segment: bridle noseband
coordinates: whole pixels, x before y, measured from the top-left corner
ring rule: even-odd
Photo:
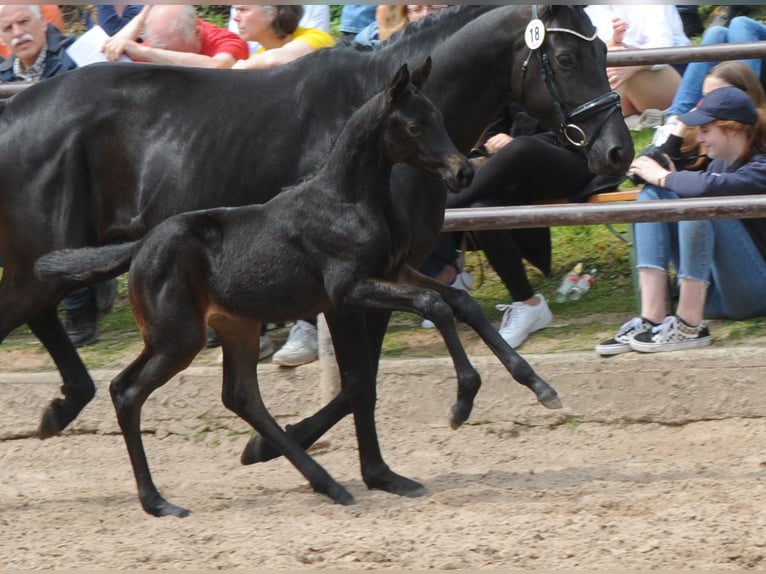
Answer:
[[[554,106],[559,117],[561,134],[575,147],[587,149],[600,132],[608,117],[614,112],[620,109],[620,95],[614,92],[610,92],[597,97],[567,112],[564,108],[558,87],[556,83],[549,57],[545,49],[548,32],[567,33],[589,42],[594,41],[597,37],[596,31],[589,37],[571,29],[563,28],[546,28],[538,18],[537,5],[532,5],[532,18],[526,30],[526,34],[531,34],[531,38],[525,38],[530,51],[522,65],[522,83],[520,103],[524,104],[524,89],[528,65],[533,53],[537,53],[542,77],[552,97]],[[577,123],[604,111],[606,112],[603,120],[589,139],[586,133]]]

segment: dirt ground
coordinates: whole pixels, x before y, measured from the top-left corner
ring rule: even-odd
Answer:
[[[310,452],[356,499],[355,506],[338,506],[310,490],[302,476],[284,459],[244,468],[237,460],[248,437],[246,425],[220,405],[220,374],[216,366],[195,366],[152,395],[144,410],[144,440],[156,484],[169,500],[193,511],[186,519],[148,517],[140,508],[125,448],[115,422],[107,388],[114,371],[96,371],[98,395],[64,435],[41,442],[33,436],[42,409],[60,386],[51,373],[0,373],[3,416],[0,425],[0,569],[391,569],[766,569],[766,391],[766,351],[756,348],[712,349],[649,357],[626,355],[603,361],[589,353],[532,354],[525,357],[560,392],[565,409],[551,412],[536,404],[530,391],[512,382],[491,356],[474,358],[485,380],[469,423],[457,431],[448,429],[447,414],[456,390],[448,360],[386,360],[381,365],[377,419],[384,457],[394,470],[426,484],[427,495],[413,500],[366,489],[360,478],[353,428],[348,419],[336,427]],[[263,364],[260,379],[266,401],[282,423],[292,422],[318,407],[317,364],[287,370]]]

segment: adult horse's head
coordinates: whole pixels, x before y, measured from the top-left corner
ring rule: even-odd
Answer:
[[[606,46],[596,35],[595,29],[582,6],[557,6],[523,7],[528,14],[524,36],[519,35],[517,50],[526,55],[516,60],[512,76],[512,94],[526,109],[583,151],[588,159],[589,168],[593,173],[624,174],[634,156],[633,143],[620,110],[619,96],[611,91],[606,74]]]
[[[465,156],[458,150],[447,132],[442,114],[421,90],[430,73],[432,61],[429,56],[424,64],[410,73],[406,64],[400,68],[384,94],[384,98],[388,119],[384,136],[386,152],[393,161],[407,163],[432,175],[441,177],[450,190],[457,191],[470,185],[475,171]]]

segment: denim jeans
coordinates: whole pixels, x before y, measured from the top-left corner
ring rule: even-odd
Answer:
[[[714,26],[706,30],[701,41],[702,45],[766,40],[766,25],[746,16],[740,16],[732,19],[728,28],[721,26]],[[702,86],[705,76],[718,62],[690,62],[687,66],[678,90],[667,115],[679,115],[687,112],[695,106],[702,96]],[[752,68],[758,78],[760,78],[762,61],[758,59],[742,60]]]
[[[748,232],[742,220],[713,220],[652,223],[639,223],[635,225],[636,268],[651,268],[667,271],[671,263],[675,269],[678,277],[702,281],[709,284],[704,314],[706,318],[723,319],[743,319],[756,316],[766,315],[766,262]],[[673,191],[662,188],[646,185],[638,196],[638,201],[679,198]]]

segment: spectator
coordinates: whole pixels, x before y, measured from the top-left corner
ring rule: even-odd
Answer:
[[[328,5],[304,5],[304,14],[297,26],[303,28],[316,28],[328,33],[330,32],[330,11]],[[232,5],[229,18],[228,29],[235,33],[239,34],[238,26],[234,19],[235,11],[234,6]],[[248,45],[250,50],[250,54],[254,54],[260,47],[259,42],[248,41]]]
[[[107,35],[112,36],[118,32],[123,28],[135,17],[142,11],[144,5],[126,5],[119,4],[115,5],[96,5],[97,13],[97,24],[105,31]]]
[[[303,28],[297,25],[303,16],[302,6],[284,5],[234,5],[234,18],[243,39],[258,42],[262,47],[246,60],[239,61],[234,65],[234,69],[246,69],[269,68],[285,64],[311,52],[334,45],[334,39],[328,33],[316,28]],[[296,366],[317,360],[318,354],[316,316],[295,322],[283,347],[273,355],[272,362],[284,366]],[[261,339],[260,358],[264,358],[273,353],[273,346],[269,336],[262,330]],[[208,338],[208,347],[217,345],[215,334],[211,332]]]
[[[589,5],[585,8],[600,37],[610,50],[641,49],[688,45],[690,41],[684,33],[680,16],[674,5]],[[607,74],[611,88],[620,94],[623,114],[626,118],[644,113],[644,117],[629,120],[629,124],[637,123],[641,127],[652,127],[662,123],[662,110],[666,110],[670,105],[681,81],[681,72],[669,65],[607,67]]]
[[[704,79],[716,62],[691,62],[687,66],[678,89],[668,111],[666,122],[673,123],[673,118],[692,109],[702,96],[702,86]],[[746,16],[738,16],[731,20],[728,28],[721,26],[713,26],[707,29],[702,37],[701,44],[705,45],[734,42],[748,42],[766,40],[766,25]],[[751,67],[757,78],[761,78],[762,66],[762,59],[752,59],[743,61]]]
[[[116,61],[124,54],[134,60],[162,64],[195,67],[220,68],[229,68],[239,59],[247,58],[249,51],[247,45],[240,37],[226,29],[211,24],[197,17],[194,7],[190,5],[148,5],[116,34],[107,40],[104,46],[104,51],[108,60]],[[143,42],[139,42],[139,37],[143,38]]]
[[[40,12],[45,21],[54,25],[62,35],[65,31],[65,27],[62,13],[58,5],[39,5]],[[0,43],[0,59],[6,59],[11,55],[11,51],[9,47],[4,44]]]
[[[256,53],[246,59],[240,60],[232,67],[236,69],[256,69],[269,68],[285,64],[314,51],[334,45],[334,38],[327,33],[316,28],[302,28],[297,25],[303,14],[303,6],[289,5],[234,5],[235,13],[234,19],[238,26],[240,35],[245,40],[258,42],[261,46]]]
[[[350,41],[365,28],[375,21],[376,9],[376,5],[344,5],[341,11],[340,22],[340,32],[342,41]]]
[[[0,82],[26,81],[31,82],[41,81],[75,68],[76,64],[66,55],[66,49],[75,41],[75,37],[64,35],[55,25],[47,23],[37,5],[0,5],[0,42],[10,49],[9,57],[0,64]],[[88,286],[79,289],[64,299],[65,327],[67,334],[74,345],[79,347],[95,342],[99,336],[99,315],[111,306],[116,290],[116,282],[112,280],[92,287]],[[99,300],[104,301],[100,310]]]
[[[635,224],[635,237],[641,296],[641,315],[625,323],[613,337],[596,346],[597,353],[607,356],[629,351],[650,352],[672,351],[704,347],[713,342],[705,318],[742,319],[766,314],[766,219],[762,219],[693,221]],[[636,158],[630,169],[648,183],[639,194],[639,201],[685,197],[741,195],[766,192],[766,113],[758,110],[749,96],[739,88],[726,86],[713,89],[705,95],[696,108],[677,117],[686,126],[700,126],[698,138],[712,161],[704,171],[671,171],[645,155]],[[675,268],[680,287],[678,303],[674,314],[667,315],[668,270],[671,265]]]

